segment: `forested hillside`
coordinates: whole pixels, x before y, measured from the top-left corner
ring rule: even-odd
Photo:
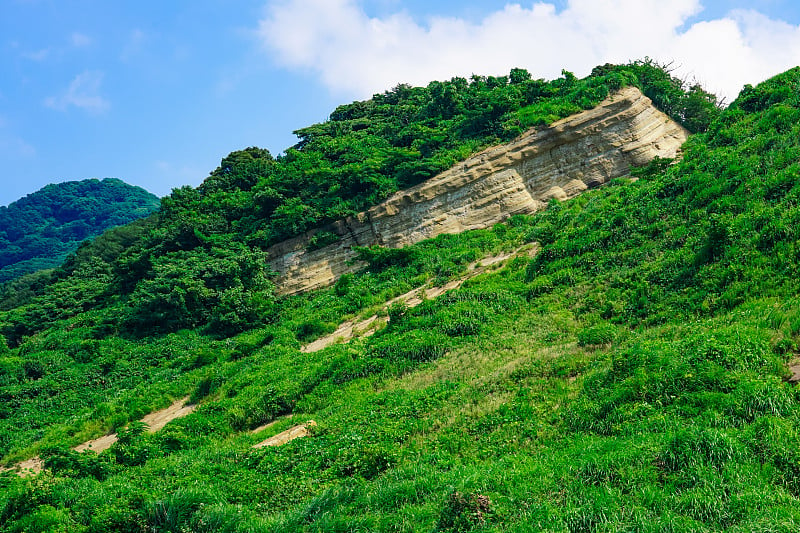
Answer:
[[[423,89],[399,87],[371,100],[338,108],[327,123],[300,130],[301,144],[277,159],[257,148],[231,154],[199,189],[180,189],[164,200],[158,218],[107,233],[80,250],[48,279],[26,277],[5,292],[0,319],[0,452],[8,466],[39,453],[47,470],[33,478],[0,473],[0,526],[5,531],[793,531],[800,527],[800,394],[786,379],[798,356],[800,269],[800,67],[744,91],[722,112],[708,93],[684,86],[648,61],[598,68],[590,78],[536,82],[517,70],[507,79],[436,82]],[[262,250],[275,240],[359,209],[486,144],[513,137],[515,125],[543,124],[592,104],[625,83],[639,85],[661,108],[694,130],[679,161],[659,160],[609,184],[532,216],[517,216],[490,229],[443,236],[398,250],[375,247],[359,251],[368,266],[326,290],[276,299]],[[183,396],[200,407],[152,434],[133,421]],[[347,320],[373,324],[344,342],[309,346]],[[256,443],[312,419],[310,435],[276,447],[252,448]],[[114,429],[120,438],[106,453],[77,452],[69,448]],[[505,109],[506,95],[544,91]],[[464,107],[433,106],[449,90]],[[429,299],[426,291],[460,279],[464,283]],[[417,128],[402,147],[394,124]],[[406,167],[390,157],[404,151],[418,151]],[[476,272],[481,258],[508,257]],[[420,148],[433,139],[438,147],[425,154]]]
[[[263,251],[270,245],[321,224],[360,211],[405,186],[424,180],[485,146],[510,139],[529,126],[547,124],[598,103],[613,90],[634,83],[667,112],[695,131],[705,129],[717,111],[714,98],[698,87],[687,88],[650,60],[621,66],[598,66],[592,75],[579,81],[569,71],[554,81],[534,80],[525,70],[515,69],[506,77],[457,78],[416,88],[402,85],[368,100],[338,107],[327,122],[297,131],[301,142],[276,159],[260,148],[249,148],[228,155],[199,188],[182,187],[163,200],[156,227],[143,230],[141,238],[115,256],[109,251],[101,252],[102,261],[95,261],[96,252],[81,253],[57,274],[58,282],[49,284],[24,306],[18,298],[0,330],[12,345],[58,319],[114,302],[120,309],[109,316],[111,331],[137,336],[203,327],[205,332],[225,336],[246,330],[252,323],[272,320],[277,310],[267,274]],[[31,292],[17,286],[15,292]],[[323,234],[318,245],[325,245]]]
[[[48,185],[42,189],[6,206],[0,207],[0,283],[40,270],[57,267],[62,264],[67,255],[75,251],[82,241],[99,235],[109,228],[123,225],[151,214],[159,207],[159,199],[141,188],[129,185],[117,179],[89,179]]]

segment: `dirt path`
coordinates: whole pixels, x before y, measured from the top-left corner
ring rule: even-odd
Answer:
[[[791,384],[796,385],[800,382],[800,357],[796,357],[788,363],[788,369],[792,375],[786,380]]]
[[[308,436],[310,428],[314,427],[317,425],[315,421],[311,420],[304,424],[298,425],[286,430],[255,445],[251,448],[259,448],[271,446],[280,446],[298,438]]]
[[[196,409],[197,405],[185,405],[189,398],[186,397],[175,402],[166,408],[149,414],[143,417],[140,421],[147,424],[147,433],[155,433],[171,421],[189,414]],[[116,432],[85,442],[71,449],[80,452],[91,450],[97,453],[107,450],[114,443],[118,440]],[[0,469],[0,472],[14,470],[21,476],[35,475],[43,470],[43,460],[37,456],[22,462],[10,468]]]
[[[424,286],[413,290],[392,299],[385,303],[382,309],[387,309],[396,302],[403,302],[409,307],[414,307],[422,303],[426,299],[432,299],[459,287],[466,281],[487,271],[492,267],[501,263],[510,258],[526,253],[531,257],[539,250],[536,245],[523,247],[512,252],[506,252],[474,261],[468,265],[466,274],[460,278],[449,282],[442,286]],[[333,332],[301,347],[301,351],[305,353],[313,353],[338,342],[343,342],[355,337],[364,337],[369,336],[386,324],[387,319],[376,314],[361,320],[356,319],[345,321]],[[424,298],[421,296],[424,290]]]
[[[469,264],[465,275],[442,286],[423,286],[392,299],[384,304],[383,309],[387,309],[396,302],[403,302],[409,307],[414,307],[420,304],[426,299],[432,299],[459,287],[466,281],[487,271],[493,267],[511,258],[524,254],[532,258],[538,251],[538,246],[527,245],[517,250],[483,258]],[[355,337],[369,336],[386,324],[386,318],[375,315],[359,320],[355,319],[344,322],[334,332],[301,347],[303,353],[312,353],[338,342],[343,342]],[[168,422],[187,415],[196,409],[196,405],[185,405],[188,397],[175,402],[167,408],[146,415],[141,421],[148,425],[148,432],[153,433],[163,428]],[[297,438],[307,436],[310,428],[316,425],[313,420],[304,424],[293,427],[253,446],[253,448],[282,445]],[[73,448],[79,452],[90,450],[99,453],[108,449],[117,439],[117,433],[112,433],[86,442]],[[38,457],[34,457],[9,468],[0,468],[0,472],[16,470],[19,476],[37,475],[43,469],[43,461]],[[255,433],[268,428],[279,420],[275,420],[250,432]],[[798,367],[798,378],[800,378],[800,367]]]

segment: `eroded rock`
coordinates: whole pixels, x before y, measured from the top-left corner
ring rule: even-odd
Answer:
[[[363,266],[353,262],[355,255],[352,247],[376,245],[400,247],[442,234],[489,227],[516,214],[530,214],[544,208],[550,199],[565,200],[628,173],[631,167],[643,165],[657,156],[667,158],[675,157],[689,133],[654,106],[637,88],[629,87],[610,97],[594,108],[562,120],[543,130],[531,130],[509,144],[488,148],[454,167],[412,188],[400,191],[381,203],[364,212],[275,245],[269,249],[269,265],[278,272],[277,288],[280,294],[289,295],[330,285],[342,274],[354,271]],[[309,249],[309,239],[319,231],[332,232],[340,237],[339,241],[316,250]]]

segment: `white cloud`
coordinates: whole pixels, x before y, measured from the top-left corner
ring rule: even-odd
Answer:
[[[30,60],[39,62],[47,59],[51,55],[52,51],[49,47],[35,51],[29,52],[23,52],[22,57]]]
[[[732,100],[745,83],[756,83],[800,62],[800,28],[751,11],[734,11],[720,19],[683,26],[689,18],[703,11],[700,0],[569,0],[565,9],[559,12],[551,3],[509,4],[475,24],[459,18],[434,17],[421,24],[404,11],[380,18],[367,15],[358,0],[280,0],[272,2],[259,26],[259,35],[278,65],[315,73],[332,91],[363,98],[401,83],[424,84],[432,80],[473,74],[507,74],[512,67],[526,68],[536,77],[557,77],[563,67],[583,76],[599,63],[622,62],[649,57],[677,66],[676,75],[699,80],[709,89]]]
[[[110,102],[99,94],[100,88],[103,78],[103,73],[98,71],[84,71],[73,79],[67,89],[61,95],[46,98],[44,104],[49,107],[62,111],[64,111],[73,106],[87,111],[91,113],[103,113],[110,108]]]
[[[140,29],[136,28],[129,33],[127,40],[120,57],[121,60],[126,62],[128,61],[140,53],[147,38],[146,34]]]
[[[20,138],[15,136],[0,134],[0,153],[9,158],[23,157],[26,158],[34,156],[37,153],[34,147]]]
[[[21,56],[26,59],[38,62],[42,62],[49,59],[56,58],[62,58],[68,50],[66,46],[52,46],[36,50],[21,52]],[[69,37],[69,43],[72,48],[85,48],[92,44],[92,39],[87,35],[77,32],[73,32]],[[19,43],[12,41],[11,48],[19,48]]]
[[[35,155],[36,151],[34,147],[12,132],[8,130],[9,124],[5,117],[0,116],[0,155],[7,158],[27,157],[31,157]]]
[[[88,36],[84,34],[77,32],[73,32],[70,37],[70,41],[73,46],[77,48],[89,46],[92,42],[92,39]]]

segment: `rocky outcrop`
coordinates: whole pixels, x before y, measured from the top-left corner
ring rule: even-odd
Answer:
[[[638,89],[630,87],[622,90],[592,109],[562,120],[545,129],[531,130],[509,144],[489,148],[448,170],[412,188],[400,192],[366,211],[269,248],[269,264],[278,274],[277,284],[279,293],[288,295],[329,285],[342,274],[356,270],[354,246],[378,245],[400,247],[442,234],[489,227],[515,214],[528,214],[544,208],[551,198],[565,200],[628,173],[631,167],[645,164],[657,156],[669,158],[675,157],[688,133],[654,106]],[[309,248],[310,238],[319,231],[331,232],[340,237],[337,242],[318,249]]]

